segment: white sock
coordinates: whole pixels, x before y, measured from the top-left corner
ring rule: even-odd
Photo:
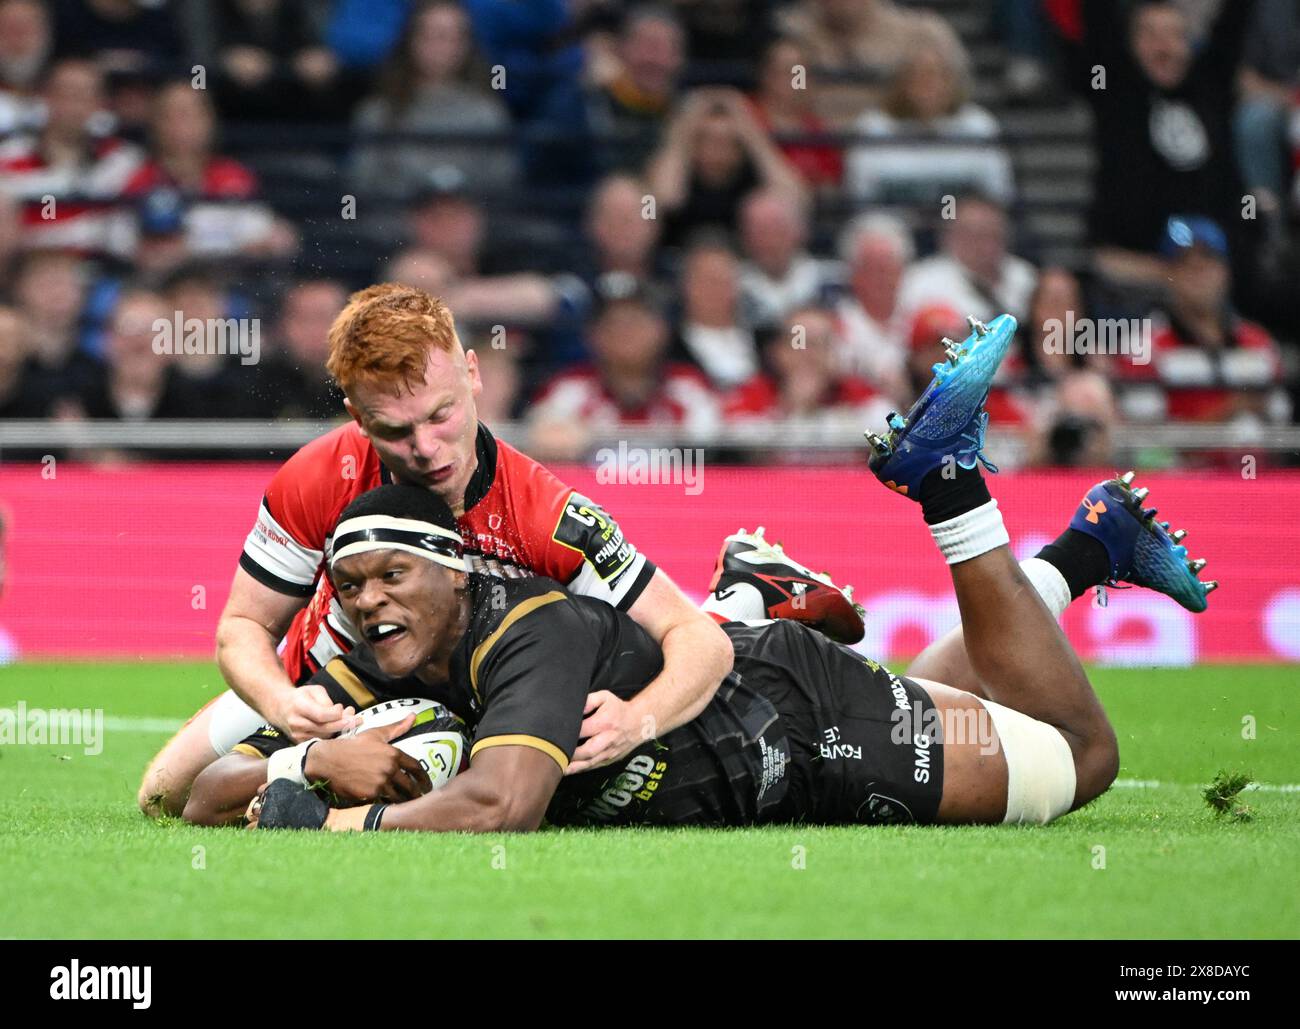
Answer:
[[[986,504],[946,521],[930,525],[932,536],[949,565],[970,560],[999,547],[1010,544],[996,500],[991,499]]]
[[[715,593],[711,593],[701,605],[701,610],[707,613],[716,613],[728,621],[746,621],[767,618],[766,606],[758,589],[746,583],[736,583],[726,591],[726,595],[720,600]]]
[[[1045,603],[1055,618],[1059,619],[1072,600],[1069,587],[1064,577],[1056,567],[1041,558],[1033,557],[1020,562],[1020,567],[1040,597]]]

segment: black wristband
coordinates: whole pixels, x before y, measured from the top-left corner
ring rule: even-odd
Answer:
[[[363,826],[363,831],[376,831],[380,829],[383,814],[388,805],[383,803],[376,803],[369,808],[364,819]]]

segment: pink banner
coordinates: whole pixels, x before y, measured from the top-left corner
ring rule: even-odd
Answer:
[[[113,470],[59,464],[54,478],[44,478],[40,464],[0,467],[0,500],[9,521],[6,581],[0,599],[0,658],[205,657],[244,540],[273,467],[265,464],[136,466]],[[880,488],[863,469],[708,468],[691,485],[601,484],[594,468],[556,468],[573,487],[599,500],[619,519],[629,537],[694,597],[702,597],[723,535],[762,524],[800,560],[854,586],[868,611],[868,632],[861,649],[876,656],[909,657],[957,620],[947,572],[914,505]],[[1260,477],[1163,475],[1142,476],[1162,514],[1188,530],[1191,553],[1209,560],[1205,575],[1222,581],[1207,614],[1192,616],[1167,599],[1142,590],[1112,591],[1106,608],[1082,599],[1067,613],[1064,626],[1085,660],[1129,664],[1188,664],[1201,660],[1300,660],[1300,565],[1295,527],[1300,521],[1300,474],[1265,471]],[[1076,471],[1065,473],[1004,475],[992,478],[1016,552],[1026,557],[1061,531],[1084,490],[1102,474]]]

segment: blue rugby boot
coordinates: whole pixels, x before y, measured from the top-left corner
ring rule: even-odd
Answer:
[[[892,412],[888,417],[889,431],[885,438],[871,432],[865,433],[873,451],[868,464],[876,477],[890,489],[919,502],[921,484],[926,475],[949,459],[968,471],[980,463],[992,473],[998,470],[981,453],[989,415],[982,409],[997,368],[1006,355],[1018,325],[1012,316],[1003,314],[986,326],[970,317],[972,332],[960,345],[947,339],[943,340],[948,360],[934,365],[934,379],[904,417]]]
[[[1169,522],[1156,522],[1157,509],[1142,507],[1149,491],[1145,488],[1133,489],[1134,472],[1130,471],[1117,478],[1098,483],[1088,491],[1069,523],[1069,528],[1092,537],[1103,545],[1110,563],[1107,586],[1123,584],[1145,587],[1170,597],[1187,610],[1197,613],[1206,610],[1209,594],[1219,587],[1216,580],[1201,581],[1197,576],[1206,563],[1204,559],[1188,560],[1188,550],[1180,543],[1186,535],[1185,529],[1169,533]]]

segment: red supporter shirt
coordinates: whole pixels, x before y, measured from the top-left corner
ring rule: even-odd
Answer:
[[[668,363],[660,373],[657,389],[640,407],[626,408],[606,387],[598,369],[591,364],[558,374],[544,385],[533,405],[531,416],[539,420],[577,421],[586,425],[609,428],[622,424],[677,425],[697,434],[706,434],[716,426],[719,412],[718,400],[704,375],[692,366],[682,363]]]
[[[252,172],[239,162],[229,158],[215,157],[210,159],[204,169],[202,185],[198,192],[203,197],[211,199],[250,199],[256,196],[258,188],[256,179]],[[157,160],[150,159],[130,178],[125,191],[132,196],[147,193],[160,188],[175,188],[177,184],[175,180]]]
[[[1238,393],[1242,389],[1261,390],[1277,384],[1282,376],[1281,358],[1275,343],[1265,328],[1244,319],[1234,319],[1227,328],[1232,344],[1223,348],[1207,348],[1188,341],[1176,323],[1166,323],[1153,330],[1151,363],[1140,365],[1126,358],[1119,366],[1123,379],[1132,382],[1158,383],[1166,389],[1165,418],[1174,421],[1214,422],[1227,420],[1237,411]]]
[[[87,252],[120,250],[129,231],[129,222],[124,223],[115,210],[143,159],[139,149],[117,138],[100,139],[89,145],[86,161],[73,165],[49,165],[37,136],[18,136],[0,143],[0,188],[22,203],[21,220],[28,247],[59,247]]]
[[[734,390],[725,398],[724,412],[728,420],[755,418],[779,418],[783,416],[780,393],[777,383],[768,375],[758,374]],[[851,410],[860,408],[880,398],[880,394],[866,380],[850,376],[837,379],[819,405],[819,414],[840,409]]]
[[[599,598],[624,611],[632,605],[652,578],[656,567],[628,541],[615,521],[593,502],[567,487],[541,465],[496,438],[480,423],[476,447],[478,466],[465,493],[465,513],[458,519],[470,568],[506,577],[541,575],[555,579],[577,594]],[[340,513],[361,493],[394,480],[355,423],[348,423],[305,445],[277,471],[266,492],[255,525],[246,540],[240,566],[261,583],[281,593],[311,599],[297,615],[282,645],[282,658],[287,674],[298,684],[355,644],[356,636],[324,571],[330,535]]]

